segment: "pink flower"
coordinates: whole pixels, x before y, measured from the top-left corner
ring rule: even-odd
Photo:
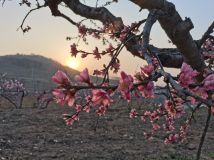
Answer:
[[[85,26],[86,25],[79,25],[78,28],[79,33],[83,36],[85,36],[87,32],[87,30]]]
[[[144,116],[150,116],[151,114],[151,112],[149,111],[145,111]]]
[[[174,125],[175,121],[173,117],[168,114],[169,115],[165,116],[165,122],[166,120],[165,124],[163,124],[164,129],[168,132],[170,132],[174,130],[175,129]]]
[[[142,122],[146,122],[145,116],[141,116],[141,120]]]
[[[179,137],[179,135],[177,134],[171,134],[165,139],[164,143],[167,144],[168,144],[178,141]]]
[[[58,84],[62,85],[63,84],[64,85],[69,84],[69,79],[65,73],[61,71],[57,71],[53,77],[52,75],[52,80]]]
[[[143,73],[147,75],[150,75],[154,69],[153,65],[151,64],[147,64],[149,65],[143,65],[145,66],[141,67],[141,73]]]
[[[174,106],[172,101],[168,100],[165,100],[164,105],[165,108],[169,116],[175,118],[179,118],[184,112],[185,114],[184,109],[184,108],[182,104],[181,103],[181,99],[179,98],[174,98],[174,100],[175,106]]]
[[[76,44],[74,43],[70,46],[71,52],[70,50],[71,56],[77,57],[76,56],[78,52],[77,47],[76,49]]]
[[[160,117],[157,111],[153,111],[150,115],[150,121],[153,122],[156,120],[158,120]]]
[[[129,117],[132,118],[136,118],[137,116],[137,114],[136,109],[131,109],[130,114],[129,112]]]
[[[93,94],[92,99],[94,105],[98,105],[109,106],[112,101],[110,98],[110,97],[107,92],[101,89],[96,89],[92,90],[92,96]]]
[[[68,104],[68,106],[73,106],[73,105],[75,101],[75,91],[68,91],[64,89],[54,89],[52,93],[56,99],[56,102],[61,104],[62,105]]]
[[[187,99],[188,100],[190,101],[192,105],[195,105],[196,103],[196,99],[193,97],[188,96]]]
[[[93,55],[95,55],[95,59],[99,60],[101,57],[99,51],[97,47],[95,47],[95,49],[93,51]]]
[[[197,87],[191,90],[197,95],[200,96],[204,99],[206,99],[208,97],[207,90],[206,92],[205,87]]]
[[[73,91],[68,91],[66,94],[66,95],[65,99],[68,105],[69,106],[73,106],[73,105],[75,101],[75,92]]]
[[[54,89],[52,92],[52,93],[56,99],[56,102],[62,104],[60,105],[64,105],[66,103],[65,98],[64,90],[62,89]]]
[[[130,90],[133,88],[133,77],[131,75],[127,75],[125,72],[121,72],[121,77],[119,81],[119,84],[118,89],[121,93],[123,97],[129,101],[131,98]]]
[[[178,80],[181,85],[181,86],[186,87],[187,87],[191,84],[195,82],[193,81],[194,79],[198,74],[198,72],[192,69],[191,66],[185,63],[183,63],[181,68],[181,72],[179,76],[179,80]]]
[[[82,108],[82,106],[78,104],[75,106],[76,113],[77,112],[81,112]]]
[[[101,105],[98,109],[97,111],[96,109],[96,113],[100,116],[105,115],[107,109],[106,106]]]
[[[64,121],[65,119],[66,125],[71,125],[75,122],[73,121],[78,121],[79,119],[79,118],[78,114],[76,114],[72,115],[72,116],[67,114],[63,114],[64,119],[63,117]]]
[[[160,127],[158,124],[154,123],[153,122],[152,126],[154,130],[155,131],[161,128]]]
[[[90,106],[88,105],[84,107],[83,110],[84,111],[88,113],[90,112]]]
[[[154,83],[152,82],[148,82],[147,84],[138,86],[138,89],[142,95],[142,96],[151,98],[154,97]]]
[[[75,80],[80,82],[84,82],[90,84],[90,80],[88,70],[86,67],[80,74],[75,76]]]
[[[186,123],[185,125],[184,125],[180,127],[180,131],[179,135],[181,138],[185,138],[187,134],[188,126]]]
[[[214,74],[211,74],[209,75],[205,78],[203,82],[205,84],[203,86],[206,91],[210,90],[214,90]]]
[[[169,100],[165,100],[164,105],[165,108],[168,113],[171,117],[175,117],[176,115],[176,110],[173,105],[173,104],[174,103]]]

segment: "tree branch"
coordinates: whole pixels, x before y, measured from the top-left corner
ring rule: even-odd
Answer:
[[[23,33],[27,32],[30,28],[28,27],[29,28],[24,28],[23,26],[25,22],[25,21],[30,14],[34,11],[42,8],[47,7],[46,3],[45,5],[37,6],[37,7],[30,10],[25,16],[19,28],[17,29],[22,28],[20,29],[24,32]]]
[[[150,34],[153,24],[156,22],[157,18],[157,11],[155,10],[151,10],[148,16],[145,24],[143,30],[142,34],[143,36],[143,43],[142,41],[143,49],[142,47],[143,53],[145,58],[148,63],[152,63],[152,60],[150,55],[149,57],[149,52],[147,51],[149,46]]]
[[[206,66],[201,55],[200,51],[189,32],[193,27],[193,26],[189,18],[184,19],[183,21],[179,14],[176,10],[174,4],[170,3],[165,0],[149,0],[151,1],[143,0],[129,0],[132,2],[138,5],[139,7],[149,9],[160,9],[163,13],[163,15],[158,18],[159,23],[173,43],[175,44],[178,49],[182,54],[184,58],[184,61],[191,65],[191,67],[202,73],[206,67]]]
[[[124,27],[122,19],[119,17],[115,17],[110,11],[103,7],[100,7],[96,8],[87,6],[79,2],[79,0],[63,0],[63,1],[75,14],[88,18],[98,20],[105,24],[108,23],[112,24],[116,27],[118,31],[121,31],[123,28]],[[159,50],[159,54],[157,55],[159,58],[164,67],[180,68],[183,62],[183,58],[181,54],[176,52],[177,53],[166,53],[164,49],[163,53],[162,50]],[[139,44],[140,39],[139,38],[139,37],[132,33],[130,34],[133,34],[129,36],[134,37],[127,42],[125,46],[128,51],[132,53],[132,55],[136,56],[142,59],[144,59],[144,56],[141,54],[139,53],[143,52],[142,49],[143,49],[142,44]]]

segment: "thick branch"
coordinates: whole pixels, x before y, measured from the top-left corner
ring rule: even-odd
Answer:
[[[150,9],[148,10],[153,9],[162,9],[165,5],[165,0],[129,0],[132,2],[138,5],[139,6],[143,9]]]
[[[150,34],[153,24],[155,23],[157,19],[157,15],[156,10],[151,10],[148,16],[145,24],[143,30],[142,34],[143,36],[143,46],[142,50],[144,50],[144,53],[143,51],[145,59],[148,63],[152,63],[152,60],[150,55],[149,57],[148,50],[147,52],[149,46]]]
[[[151,1],[145,0],[131,0],[132,2],[136,4],[142,8],[151,9],[159,9],[163,11],[163,15],[158,18],[159,23],[173,43],[175,44],[184,57],[184,61],[185,61],[189,64],[195,69],[200,72],[203,72],[206,66],[200,53],[200,51],[189,32],[193,27],[193,26],[190,19],[187,18],[183,21],[179,14],[176,10],[174,5],[172,3],[162,0],[149,0]]]
[[[172,48],[164,48],[160,49],[150,45],[150,50],[151,48],[152,52],[156,54],[160,60],[163,66],[166,67],[180,68],[182,65],[183,61],[183,57],[180,52],[176,49]]]
[[[118,29],[122,29],[124,27],[122,19],[120,17],[116,17],[109,11],[106,8],[102,7],[96,8],[87,6],[79,2],[79,0],[63,0],[63,1],[74,13],[87,18],[98,20],[105,24],[108,23],[114,24]],[[158,56],[161,62],[165,67],[180,68],[182,64],[183,60],[182,55],[176,52],[176,54],[172,53],[167,53],[164,51],[159,51],[159,52]],[[132,33],[131,34],[130,36],[135,38],[130,39],[125,45],[128,51],[132,53],[133,55],[141,58],[144,59],[144,56],[140,54],[142,51],[142,46],[143,45],[139,44],[139,37],[138,37]]]

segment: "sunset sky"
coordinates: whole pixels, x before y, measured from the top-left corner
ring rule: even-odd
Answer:
[[[17,30],[29,8],[24,6],[20,7],[17,1],[9,1],[5,3],[4,7],[0,7],[0,55],[21,53],[26,54],[31,54],[31,53],[43,55],[51,58],[65,65],[67,65],[70,58],[69,47],[75,41],[66,41],[67,36],[75,37],[77,34],[77,29],[65,20],[60,18],[56,18],[52,16],[48,8],[42,9],[31,14],[27,20],[25,25],[30,25],[33,29],[28,33],[24,35],[21,30]],[[190,17],[195,27],[191,32],[194,38],[197,39],[203,34],[214,19],[214,0],[170,0],[175,4],[177,9],[183,18]],[[131,3],[127,0],[119,0],[119,3],[112,5],[109,9],[116,15],[122,17],[126,25],[142,19],[147,16],[147,12],[144,11],[139,13],[139,8]],[[124,50],[121,54],[121,69],[133,74],[144,62],[138,58],[134,58],[129,53]],[[92,71],[93,69],[98,68],[110,58],[108,56],[100,61],[95,60],[91,57],[86,59],[81,59],[79,56],[74,62],[73,67],[78,70],[81,70],[87,67]],[[164,33],[160,28],[158,24],[153,27],[151,36],[152,40],[151,42],[157,46],[162,47],[170,47],[170,44],[168,44],[167,39]],[[95,45],[92,43],[88,46],[79,46],[89,51],[93,50]],[[66,11],[66,12],[77,20],[77,19],[72,12]],[[90,0],[91,5],[95,5],[95,1]]]

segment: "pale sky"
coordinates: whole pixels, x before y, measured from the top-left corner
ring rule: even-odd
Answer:
[[[31,14],[27,20],[25,25],[30,25],[32,28],[29,33],[23,34],[21,30],[17,31],[17,30],[29,8],[25,7],[26,6],[20,7],[17,1],[9,1],[5,3],[4,7],[0,7],[0,55],[21,53],[26,54],[30,54],[32,53],[42,55],[53,59],[65,65],[70,57],[70,44],[77,41],[67,41],[64,39],[68,36],[76,37],[77,33],[77,29],[65,20],[61,18],[52,17],[48,8],[42,9]],[[199,39],[214,19],[214,0],[170,0],[174,3],[182,18],[190,17],[195,27],[191,32],[194,39]],[[139,8],[127,0],[119,0],[119,3],[112,5],[109,9],[116,15],[122,17],[126,25],[142,19],[147,16],[147,12],[145,11],[139,13]],[[133,58],[133,56],[124,50],[121,54],[121,69],[125,70],[129,73],[134,73],[145,62],[137,58]],[[151,43],[161,47],[170,47],[167,41],[168,39],[157,23],[153,28],[151,36],[152,39]],[[81,70],[87,67],[92,71],[93,69],[98,68],[104,63],[107,63],[109,58],[107,57],[99,61],[96,60],[92,57],[85,59],[77,58],[79,65],[76,69]],[[80,46],[83,48],[91,52],[95,45],[91,41],[91,45],[87,46]],[[66,12],[77,20],[77,19],[72,12],[66,11]],[[91,5],[95,5],[95,0],[90,0]]]

